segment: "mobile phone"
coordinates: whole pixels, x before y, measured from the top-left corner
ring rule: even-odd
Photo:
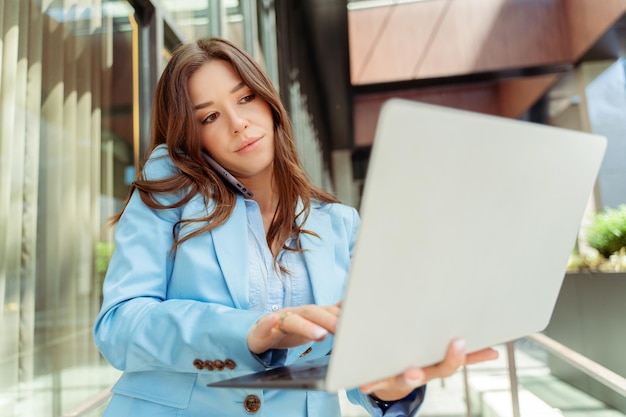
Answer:
[[[216,162],[213,158],[209,156],[207,152],[203,150],[202,153],[204,158],[209,165],[223,178],[232,185],[238,190],[247,198],[253,198],[253,193],[249,191],[246,187],[224,168]]]

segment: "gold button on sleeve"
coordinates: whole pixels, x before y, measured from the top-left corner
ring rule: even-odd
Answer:
[[[214,364],[213,362],[209,360],[205,360],[203,363],[204,370],[205,369],[209,371],[213,371],[214,369]]]
[[[251,413],[255,413],[259,410],[261,406],[261,402],[258,396],[254,395],[249,395],[245,398],[244,403],[244,408],[247,412]]]

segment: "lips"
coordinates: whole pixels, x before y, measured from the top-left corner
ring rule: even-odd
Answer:
[[[258,138],[253,138],[244,140],[241,144],[241,146],[235,151],[238,152],[244,152],[253,148],[255,144],[260,141],[263,137],[256,137]]]

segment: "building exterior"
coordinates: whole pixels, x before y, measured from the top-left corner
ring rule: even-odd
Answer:
[[[102,360],[92,341],[92,324],[100,306],[101,284],[112,247],[112,233],[107,220],[119,210],[148,147],[151,96],[160,73],[173,49],[180,43],[204,36],[223,36],[243,46],[262,63],[280,91],[293,120],[300,153],[307,172],[316,184],[337,194],[346,203],[358,206],[359,190],[364,181],[378,108],[385,98],[395,96],[592,131],[610,136],[609,158],[600,179],[598,191],[604,204],[615,205],[625,201],[623,159],[626,153],[624,106],[624,0],[425,0],[419,1],[259,0],[3,0],[0,7],[0,416],[56,417],[70,411],[112,383],[118,374]]]
[[[626,132],[624,113],[624,94],[620,86],[624,79],[623,62],[626,38],[623,15],[626,10],[626,2],[622,0],[596,2],[585,0],[473,0],[469,1],[423,0],[391,2],[354,1],[349,3],[348,24],[354,136],[354,159],[356,167],[366,163],[380,104],[388,97],[395,96],[501,116],[523,119],[602,134],[609,138],[608,155],[601,172],[596,205],[601,208],[626,202],[626,194],[622,186],[626,172],[623,168],[624,144],[622,138]]]

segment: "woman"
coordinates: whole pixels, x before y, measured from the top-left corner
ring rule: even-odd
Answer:
[[[104,302],[95,327],[96,344],[112,365],[123,371],[105,416],[246,416],[252,414],[267,416],[340,416],[337,395],[313,391],[233,390],[206,387],[209,382],[329,354],[359,222],[356,210],[338,203],[334,197],[310,185],[299,163],[287,114],[267,76],[248,55],[223,39],[205,39],[176,49],[157,86],[154,102],[152,153],[117,219],[116,247],[104,285]],[[418,411],[428,379],[452,374],[463,363],[493,358],[492,349],[466,356],[461,342],[452,342],[445,361],[434,367],[408,370],[399,376],[348,391],[349,400],[362,405],[371,415],[413,415]],[[206,161],[208,155],[223,168],[211,168]],[[234,186],[219,173],[232,174]]]

